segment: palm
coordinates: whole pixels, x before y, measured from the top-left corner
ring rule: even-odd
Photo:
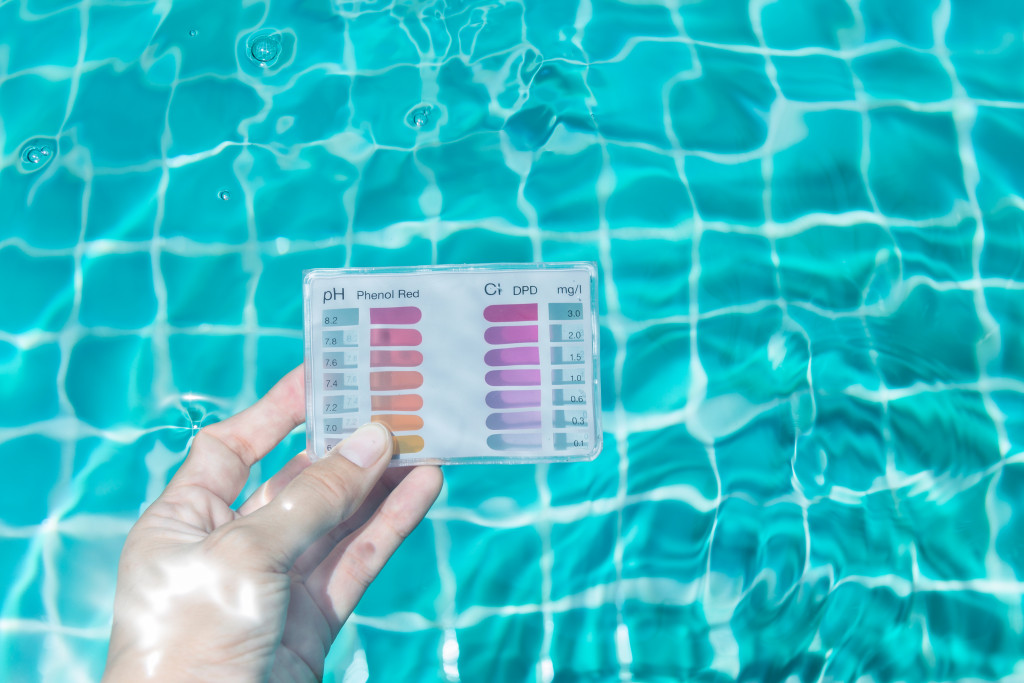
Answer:
[[[304,582],[300,580],[293,583],[290,588],[289,607],[281,645],[274,658],[270,681],[284,683],[312,681],[320,681],[323,675],[323,660],[335,635],[322,610],[317,604]],[[332,634],[329,639],[324,637],[327,632]]]

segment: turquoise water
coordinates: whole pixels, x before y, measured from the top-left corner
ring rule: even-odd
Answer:
[[[626,2],[168,2],[0,0],[0,587],[0,681],[91,681],[103,670],[117,555],[128,527],[180,464],[194,430],[246,406],[302,358],[300,271],[318,267],[593,259],[600,268],[604,452],[590,464],[447,468],[443,497],[368,594],[330,655],[328,680],[341,682],[872,681],[1024,680],[1024,254],[1024,4],[990,0]],[[304,443],[298,431],[255,474],[265,478]]]

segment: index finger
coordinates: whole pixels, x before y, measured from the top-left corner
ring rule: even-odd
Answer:
[[[222,421],[203,428],[195,437],[187,458],[170,483],[168,489],[177,486],[196,486],[208,490],[229,505],[237,498],[248,478],[250,468],[305,419],[304,367],[300,365],[280,380],[258,401],[241,412]]]

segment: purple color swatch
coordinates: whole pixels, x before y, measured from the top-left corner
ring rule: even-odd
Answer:
[[[529,326],[498,326],[488,328],[485,332],[485,341],[491,344],[529,343],[538,341],[538,327],[534,325]]]
[[[488,393],[485,400],[488,407],[499,409],[503,409],[533,407],[539,407],[541,404],[541,390],[505,390],[503,391],[493,391]]]
[[[484,310],[484,318],[490,322],[509,322],[532,321],[538,320],[538,306],[535,304],[507,304],[487,306]]]
[[[541,373],[539,369],[521,369],[519,370],[497,370],[486,373],[485,378],[486,383],[490,386],[541,386]]]
[[[527,429],[540,429],[542,420],[541,411],[525,411],[523,412],[507,412],[493,413],[488,416],[486,422],[486,426],[492,430]]]
[[[489,366],[530,365],[540,365],[539,351],[538,347],[533,346],[531,347],[518,347],[495,349],[488,351],[485,355],[485,363]]]

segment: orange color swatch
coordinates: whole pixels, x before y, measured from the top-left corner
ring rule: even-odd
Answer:
[[[415,435],[404,435],[395,437],[398,454],[406,454],[419,452],[424,448],[424,442],[421,436]]]
[[[420,416],[413,414],[378,414],[371,417],[371,421],[385,424],[392,432],[414,431],[422,428],[424,423]]]
[[[371,410],[375,412],[380,411],[413,411],[420,410],[423,406],[423,400],[419,395],[413,394],[400,394],[398,395],[371,395]]]
[[[411,350],[370,350],[370,363],[371,367],[412,367],[419,366],[423,360],[423,355],[419,351]]]
[[[387,391],[413,389],[420,387],[423,383],[423,377],[421,373],[414,371],[382,371],[382,372],[370,372],[370,385],[371,391]]]

